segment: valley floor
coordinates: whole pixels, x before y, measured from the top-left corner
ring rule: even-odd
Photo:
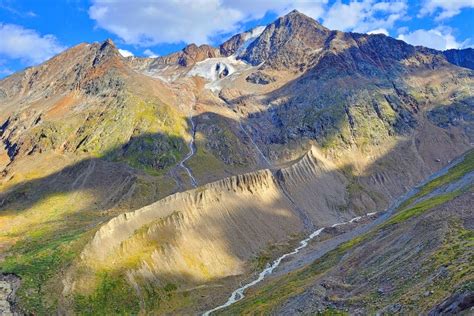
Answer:
[[[396,201],[386,212],[373,221],[350,230],[345,229],[328,231],[328,236],[316,239],[300,253],[287,259],[257,288],[249,290],[244,299],[217,313],[234,315],[251,313],[266,314],[312,314],[326,311],[355,314],[380,313],[396,314],[427,313],[435,315],[471,310],[474,305],[474,213],[471,208],[474,197],[474,151],[440,171]]]

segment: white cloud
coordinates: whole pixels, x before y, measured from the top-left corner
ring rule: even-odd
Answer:
[[[344,3],[340,0],[330,4],[325,0],[280,0],[274,1],[236,0],[138,0],[134,1],[118,0],[93,0],[89,10],[89,16],[96,21],[97,26],[117,35],[127,44],[149,47],[161,43],[174,43],[181,42],[201,44],[211,43],[222,35],[241,31],[245,22],[261,18],[270,11],[282,16],[294,8],[316,19],[321,19],[327,28],[373,34],[379,33],[389,35],[396,23],[407,18],[408,4],[407,0],[350,0]],[[409,42],[441,49],[462,46],[453,36],[451,30],[439,28],[428,30],[418,30],[411,32],[406,28],[398,28],[399,37]],[[474,7],[473,0],[454,0],[450,1],[426,0],[422,6],[424,14],[440,13],[440,16],[449,16],[471,3]],[[152,51],[145,50],[143,54],[147,56],[156,56]]]
[[[231,0],[171,0],[167,1],[153,0],[140,0],[132,1],[118,0],[114,1],[106,0],[94,0],[89,10],[89,16],[96,21],[97,26],[117,35],[126,43],[144,46],[150,46],[160,43],[174,43],[181,42],[202,44],[211,42],[213,37],[228,33],[240,31],[243,23],[250,20],[263,17],[267,11],[272,11],[280,15],[286,13],[292,9],[297,9],[315,18],[319,18],[324,12],[324,7],[328,0],[317,0],[313,1],[301,0],[258,1],[252,0],[235,1]]]
[[[151,50],[149,49],[145,49],[147,50],[144,50],[143,54],[148,57],[150,58],[154,58],[159,57],[159,55],[155,53]]]
[[[401,19],[406,15],[407,9],[407,5],[405,0],[387,1],[377,2],[373,0],[351,1],[346,4],[338,0],[329,9],[323,17],[323,23],[327,28],[344,31],[367,32],[376,29],[387,29],[392,28],[395,22]]]
[[[203,43],[208,42],[211,35],[221,32],[227,32],[236,28],[237,22],[244,18],[241,12],[234,9],[221,6],[219,1],[184,1],[117,1],[113,2],[109,1],[96,0],[89,10],[90,17],[96,21],[98,26],[107,30],[121,37],[126,43],[146,46],[164,42],[192,42]]]
[[[377,29],[367,32],[367,34],[383,34],[387,36],[389,36],[389,32],[385,29],[384,28],[381,28]]]
[[[22,26],[11,24],[0,24],[0,56],[11,59],[19,59],[23,62],[28,65],[41,63],[65,49],[65,47],[60,44],[54,35],[41,35],[34,30],[23,28]]]
[[[456,48],[463,48],[467,42],[460,43],[456,41],[456,40],[452,33],[452,29],[447,27],[440,27],[428,30],[420,29],[407,33],[398,35],[398,39],[402,40],[410,44],[423,46],[436,49],[441,50]]]
[[[437,13],[436,19],[440,20],[452,17],[459,14],[463,8],[474,8],[474,0],[424,0],[419,13],[419,17],[430,15]]]
[[[130,57],[135,55],[131,52],[127,50],[123,49],[118,49],[119,53],[124,57]]]

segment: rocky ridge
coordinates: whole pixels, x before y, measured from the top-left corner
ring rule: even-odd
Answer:
[[[263,28],[236,35],[218,48],[192,45],[172,55],[156,58],[122,58],[112,41],[75,46],[47,62],[0,81],[1,182],[0,261],[0,271],[18,274],[24,280],[17,293],[19,303],[26,312],[40,314],[61,312],[82,313],[92,307],[99,313],[192,313],[220,297],[263,264],[290,246],[297,237],[315,226],[326,226],[357,215],[382,209],[421,180],[472,147],[472,115],[473,75],[464,56],[445,57],[444,53],[410,45],[385,36],[330,31],[296,10]],[[176,193],[191,188],[186,169],[203,185],[193,190]],[[188,169],[176,167],[184,160]],[[194,144],[190,158],[188,144]]]

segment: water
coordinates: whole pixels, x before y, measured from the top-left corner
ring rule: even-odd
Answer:
[[[310,234],[307,238],[300,241],[300,245],[292,251],[283,255],[277,259],[270,265],[261,272],[259,273],[258,277],[254,280],[235,290],[231,295],[225,304],[221,305],[202,314],[204,316],[208,316],[212,313],[216,311],[227,307],[241,300],[245,297],[244,292],[247,289],[255,285],[264,280],[266,276],[272,273],[280,264],[282,260],[290,256],[297,254],[299,251],[307,246],[311,240],[320,235],[325,228],[324,227],[317,230]],[[337,223],[331,226],[333,227],[346,224],[355,222],[361,219],[363,217],[359,216],[345,222]],[[374,215],[377,213],[370,213],[365,216]]]
[[[263,270],[255,280],[235,290],[231,295],[226,303],[203,313],[203,316],[208,316],[213,312],[227,307],[241,300],[245,297],[244,292],[247,289],[255,285],[264,280],[265,277],[270,274],[278,267],[282,260],[289,256],[296,254],[302,249],[306,247],[310,241],[320,234],[325,228],[320,228],[314,232],[305,239],[300,242],[300,246],[296,248],[291,252],[284,254],[273,262],[270,266]],[[450,168],[463,161],[467,153],[454,160],[449,164],[440,170],[434,173],[409,191],[392,202],[386,211],[369,225],[367,226],[367,230],[380,224],[387,220],[399,207],[402,203],[413,196],[426,184],[430,181],[447,173]],[[346,222],[342,222],[333,224],[332,227],[336,227],[344,224],[356,222],[362,218],[360,215]],[[371,216],[377,214],[377,212],[367,213],[366,216]]]

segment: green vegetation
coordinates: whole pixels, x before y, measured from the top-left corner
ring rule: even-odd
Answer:
[[[246,152],[247,148],[237,136],[232,128],[233,123],[231,123],[226,119],[212,115],[212,125],[205,120],[199,121],[199,128],[195,135],[196,153],[185,163],[192,169],[195,176],[200,179],[214,180],[230,174],[240,173],[238,171],[248,171],[247,167],[252,163],[252,155]]]
[[[89,294],[76,294],[74,298],[74,310],[79,315],[137,315],[145,311],[152,314],[161,314],[165,312],[172,312],[176,307],[190,304],[190,299],[188,293],[177,293],[178,287],[175,283],[168,283],[163,286],[159,284],[145,281],[139,282],[132,287],[127,280],[127,276],[123,273],[117,272],[103,271],[98,274],[98,286]]]
[[[270,255],[266,253],[263,253],[261,254],[255,258],[255,264],[256,270],[263,270],[271,260],[271,256]]]
[[[315,315],[324,316],[342,316],[349,315],[349,313],[344,311],[338,310],[333,308],[329,308],[321,312],[319,312]]]
[[[408,208],[397,213],[388,221],[384,223],[383,227],[394,224],[403,222],[413,217],[421,214],[451,200],[457,196],[460,195],[461,191],[455,191],[449,193],[438,195],[426,200],[420,202],[410,208]]]
[[[427,259],[420,263],[420,269],[416,275],[408,283],[405,289],[397,297],[391,298],[397,300],[407,306],[407,310],[412,311],[420,312],[420,307],[427,307],[437,305],[446,298],[452,295],[454,291],[460,291],[465,290],[474,285],[474,233],[470,230],[463,228],[462,223],[454,221],[450,221],[443,242]]]
[[[225,164],[214,155],[210,150],[205,147],[207,142],[204,135],[197,131],[195,140],[196,150],[194,156],[189,159],[186,163],[192,170],[195,176],[200,179],[204,177],[211,172],[213,173],[222,172],[225,168]]]
[[[81,295],[77,295],[74,300],[74,310],[80,315],[137,315],[140,309],[139,301],[135,291],[128,283],[124,275],[116,275],[106,272],[102,272],[100,275],[99,285],[93,293],[87,296]]]
[[[54,231],[48,231],[41,228],[36,230],[32,230],[27,237],[16,243],[10,250],[11,255],[6,257],[5,261],[1,263],[0,270],[5,273],[13,273],[21,277],[22,281],[21,287],[17,293],[23,309],[28,312],[42,315],[55,313],[57,304],[57,299],[60,295],[61,271],[75,259],[84,245],[88,235],[82,229],[65,229]]]
[[[126,102],[127,106],[121,112],[109,111],[108,116],[100,123],[106,125],[105,131],[108,135],[107,139],[118,139],[113,147],[108,146],[106,151],[102,151],[100,156],[111,160],[124,162],[133,167],[144,171],[152,175],[163,175],[172,166],[182,159],[187,150],[184,138],[188,126],[185,118],[170,106],[155,100],[146,101],[130,95]],[[128,136],[124,129],[133,132],[129,139],[122,139]],[[101,136],[97,141],[104,141]],[[122,124],[117,124],[118,118]],[[113,125],[108,127],[108,123]]]
[[[442,186],[460,179],[466,174],[470,172],[474,171],[474,150],[472,150],[466,154],[463,161],[454,166],[445,174],[441,176],[436,178],[429,182],[420,189],[418,193],[403,203],[400,207],[400,209],[404,209],[411,204],[416,200],[425,196],[432,192],[436,189]]]

